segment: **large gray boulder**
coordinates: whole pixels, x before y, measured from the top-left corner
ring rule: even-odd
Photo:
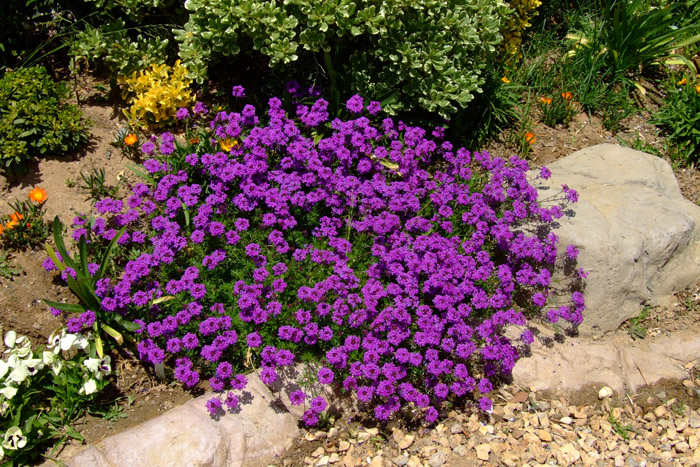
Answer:
[[[700,281],[700,207],[684,198],[671,168],[664,160],[641,152],[611,144],[602,144],[578,151],[549,165],[552,175],[549,180],[536,182],[541,199],[553,196],[565,184],[579,193],[579,201],[570,208],[571,216],[561,218],[553,231],[559,236],[562,249],[571,243],[579,248],[578,265],[589,272],[584,293],[587,305],[580,331],[581,335],[597,336],[614,331],[626,320],[639,314],[645,304],[655,306],[675,292]]]

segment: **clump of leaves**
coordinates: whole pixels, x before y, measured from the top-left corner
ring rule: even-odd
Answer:
[[[648,317],[650,308],[649,306],[645,306],[638,316],[630,319],[629,322],[628,332],[633,339],[644,339],[647,334],[647,328],[642,325],[643,321]]]
[[[92,199],[93,202],[107,197],[114,196],[119,188],[106,185],[105,180],[105,172],[103,168],[98,168],[100,169],[93,168],[91,172],[87,174],[81,172],[80,175],[83,181],[83,182],[79,187],[88,193],[88,199]]]
[[[21,274],[21,269],[13,266],[8,256],[8,252],[4,251],[0,251],[0,276],[10,279],[14,276]]]
[[[53,81],[43,67],[30,67],[6,73],[0,80],[0,168],[15,173],[23,173],[26,169],[26,164],[34,159],[48,154],[60,156],[79,147],[88,141],[88,125],[81,117],[81,111],[75,106],[65,104],[64,100],[69,96],[69,90],[64,83]]]
[[[25,201],[16,200],[12,203],[8,203],[14,213],[0,217],[0,242],[11,248],[18,249],[32,248],[43,243],[49,234],[48,224],[43,217],[45,212],[44,204],[48,197],[47,192],[41,188],[37,187],[29,191],[29,200]]]

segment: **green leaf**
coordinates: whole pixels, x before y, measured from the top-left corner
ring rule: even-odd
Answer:
[[[70,257],[68,253],[63,240],[62,231],[62,225],[60,221],[58,216],[55,216],[53,223],[53,235],[58,251],[61,255],[64,262],[66,266],[76,269],[76,264]]]
[[[88,310],[84,305],[78,304],[73,304],[61,303],[53,301],[47,299],[43,299],[44,303],[53,308],[63,311],[71,313],[82,313]]]
[[[126,230],[126,226],[121,228],[110,242],[107,248],[104,253],[102,258],[100,262],[100,267],[98,271],[94,277],[95,282],[102,278],[104,274],[110,257],[116,244],[120,237],[124,234]]]
[[[51,245],[47,242],[45,245],[45,248],[50,258],[59,271],[63,271],[66,267],[58,258],[56,254],[56,253]]]
[[[115,339],[118,344],[121,345],[125,342],[124,341],[123,336],[117,331],[113,328],[105,324],[102,324],[101,327],[105,332]]]

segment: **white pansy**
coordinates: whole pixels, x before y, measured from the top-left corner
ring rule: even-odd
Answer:
[[[7,399],[12,399],[16,394],[18,389],[15,387],[11,386],[7,386],[1,389],[0,390],[0,394],[4,396]]]
[[[17,337],[17,335],[15,331],[11,330],[6,333],[4,340],[5,346],[9,348],[7,349],[11,349],[14,347]]]
[[[0,360],[0,379],[4,377],[7,373],[9,371],[9,367],[8,363],[3,360]]]
[[[0,416],[4,416],[8,408],[10,407],[8,402],[7,401],[3,401],[0,405]],[[2,455],[0,453],[0,460]]]
[[[13,355],[10,355],[7,361],[9,368],[15,368],[19,366],[23,366],[23,363],[19,356],[15,354],[11,354]]]
[[[23,435],[21,429],[16,426],[8,429],[4,436],[4,440],[2,444],[3,448],[11,450],[15,450],[23,448],[27,442],[27,438]]]
[[[43,363],[51,368],[51,369],[55,375],[58,375],[63,367],[63,362],[64,364],[63,358],[59,355],[55,354],[51,351],[43,351],[42,356]]]
[[[111,369],[110,365],[111,361],[111,357],[108,355],[101,359],[97,358],[90,358],[86,359],[83,363],[85,367],[87,367],[98,380],[102,379],[103,375],[108,375],[111,373]]]
[[[85,383],[81,388],[79,391],[80,394],[89,395],[95,393],[97,390],[97,382],[95,379],[91,379]]]
[[[13,369],[13,371],[8,375],[8,380],[13,382],[20,383],[24,381],[29,375],[29,371],[28,366],[20,365]]]

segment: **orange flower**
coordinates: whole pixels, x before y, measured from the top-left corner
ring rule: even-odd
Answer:
[[[200,139],[196,137],[194,137],[190,139],[189,142],[191,145],[199,144],[200,143]]]
[[[564,92],[560,95],[563,96],[561,97],[568,101],[572,99],[573,95],[569,92]]]
[[[696,85],[696,91],[699,95],[700,93],[700,85]]]
[[[547,105],[551,104],[552,100],[552,98],[546,97],[540,97],[540,101]]]
[[[506,84],[510,84],[510,80],[505,76],[504,75],[501,79],[502,82]]]
[[[124,144],[130,147],[134,145],[138,140],[137,134],[133,133],[129,133],[124,139]]]
[[[39,204],[43,204],[47,200],[48,196],[46,190],[40,187],[36,187],[30,191],[28,195],[29,199]]]
[[[4,229],[3,225],[0,222],[0,236],[3,233]]]
[[[687,84],[687,78],[684,78],[676,83],[679,85],[683,85]]]
[[[19,213],[16,212],[11,215],[11,221],[17,223],[21,220],[23,219],[23,215],[20,213]]]
[[[524,135],[525,137],[525,141],[529,144],[533,144],[536,140],[536,138],[534,134],[530,132],[528,132]]]

